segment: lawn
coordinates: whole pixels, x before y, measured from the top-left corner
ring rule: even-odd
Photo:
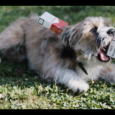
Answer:
[[[2,59],[0,65],[0,109],[115,109],[115,84],[109,83],[106,82],[102,80],[96,81],[92,81],[88,82],[90,87],[88,91],[82,94],[78,95],[72,92],[67,88],[62,85],[58,85],[55,81],[55,83],[50,83],[39,77],[39,74],[35,73],[33,70],[29,70],[29,69],[26,64],[22,63],[10,62],[6,59]],[[112,23],[115,27],[115,6],[0,6],[0,32],[1,32],[11,23],[20,17],[26,17],[30,14],[32,13],[36,13],[40,15],[45,11],[49,12],[52,14],[69,23],[69,25],[74,24],[84,19],[85,17],[90,16],[101,16],[109,18],[111,18]],[[113,59],[113,63],[115,62]]]

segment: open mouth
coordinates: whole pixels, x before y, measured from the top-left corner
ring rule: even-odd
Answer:
[[[108,57],[107,54],[107,53],[109,45],[108,45],[105,47],[101,48],[99,52],[97,57],[100,61],[104,62],[108,62],[110,59],[109,55]]]

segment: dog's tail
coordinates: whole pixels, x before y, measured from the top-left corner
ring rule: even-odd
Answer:
[[[23,44],[24,40],[25,33],[24,32],[23,26],[30,20],[32,20],[36,21],[34,20],[38,21],[39,16],[37,14],[33,13],[31,13],[27,18],[23,17],[20,18],[15,21],[16,22],[11,23],[10,27],[9,25],[5,30],[4,29],[0,35],[0,50],[3,49],[7,49],[18,44]]]
[[[2,32],[0,35],[0,50],[3,49],[7,49],[18,44],[22,44],[24,40],[24,32],[22,27],[26,21],[29,19],[25,18],[20,18],[14,22],[4,30]]]

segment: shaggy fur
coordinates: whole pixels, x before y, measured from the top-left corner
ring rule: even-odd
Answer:
[[[64,27],[63,33],[59,35],[52,31],[47,29],[44,27],[38,24],[38,16],[36,15],[32,15],[27,18],[20,18],[13,23],[3,31],[0,35],[0,48],[2,56],[6,56],[9,60],[21,62],[27,58],[29,63],[29,67],[36,70],[41,72],[44,74],[44,78],[50,81],[54,81],[54,79],[58,83],[64,84],[66,86],[74,92],[78,91],[79,89],[79,92],[83,92],[88,90],[89,86],[86,81],[91,80],[96,80],[99,78],[105,79],[107,81],[111,82],[115,82],[115,66],[111,64],[111,60],[107,61],[102,61],[98,59],[98,54],[102,48],[107,46],[114,37],[114,32],[112,33],[108,31],[115,28],[111,26],[109,21],[105,18],[99,17],[88,17],[83,20],[75,25],[71,26]],[[86,70],[88,74],[87,76],[77,63],[81,62],[83,66]]]

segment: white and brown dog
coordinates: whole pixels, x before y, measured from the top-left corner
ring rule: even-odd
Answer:
[[[115,31],[115,27],[111,26],[109,21],[105,18],[99,17],[88,17],[83,20],[75,25],[71,26],[64,27],[64,29],[61,35],[59,35],[52,31],[47,29],[44,27],[38,24],[38,16],[36,15],[31,15],[30,17],[26,18],[20,18],[13,23],[3,31],[0,35],[0,48],[2,56],[4,56],[11,60],[16,61],[22,61],[26,59],[27,57],[29,64],[28,64],[31,69],[33,69],[43,72],[44,76],[47,80],[51,81],[55,80],[58,83],[64,84],[66,86],[74,92],[77,92],[79,89],[79,92],[83,92],[88,90],[89,86],[86,81],[91,80],[96,80],[99,78],[105,79],[107,81],[115,83],[115,66],[109,62],[111,62],[111,58],[107,56],[107,50],[110,43],[113,38],[114,40]]]

